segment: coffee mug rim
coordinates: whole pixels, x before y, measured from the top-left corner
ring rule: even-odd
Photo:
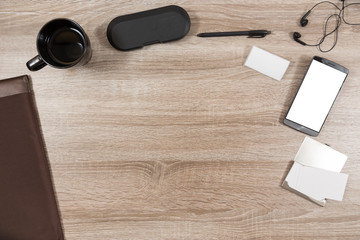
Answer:
[[[88,45],[88,41],[86,36],[87,36],[84,30],[78,23],[73,20],[66,18],[56,18],[49,21],[44,25],[42,27],[39,31],[37,36],[36,41],[37,52],[41,59],[48,65],[55,68],[62,69],[69,68],[76,65],[77,63],[81,61],[82,58],[85,54],[87,50],[85,50],[79,58],[79,60],[71,64],[67,65],[57,66],[59,65],[54,65],[50,63],[42,57],[42,56],[39,49],[39,39],[41,35],[41,34],[45,28],[46,27],[50,24],[57,21],[65,21],[63,20],[70,22],[75,25],[79,28],[81,34],[84,41],[84,44]]]

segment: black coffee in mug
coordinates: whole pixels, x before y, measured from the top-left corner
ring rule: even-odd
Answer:
[[[46,24],[40,31],[37,38],[37,49],[39,55],[27,62],[27,66],[31,71],[35,71],[39,70],[45,66],[48,65],[58,68],[68,68],[76,65],[78,66],[87,63],[91,57],[91,52],[90,41],[82,28],[74,21],[67,19],[54,19]]]
[[[61,29],[54,33],[49,41],[48,50],[51,58],[55,61],[61,62],[65,64],[73,62],[80,58],[84,50],[84,40],[80,32],[75,29],[71,28],[69,29]]]

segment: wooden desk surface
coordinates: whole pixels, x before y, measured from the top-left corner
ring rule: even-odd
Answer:
[[[232,0],[217,1],[213,0],[149,1],[134,0],[130,1],[46,1],[2,0],[0,4],[0,79],[26,74],[31,75],[63,223],[66,240],[118,239],[360,239],[360,128],[359,124],[360,114],[360,27],[341,25],[338,44],[332,52],[323,55],[315,48],[302,46],[292,40],[291,33],[299,30],[303,35],[302,40],[312,43],[320,37],[325,17],[334,10],[326,5],[309,15],[310,24],[305,28],[299,27],[299,18],[318,1]],[[317,140],[349,156],[343,171],[350,175],[343,202],[329,201],[326,207],[320,207],[280,187],[305,136],[281,124],[309,63],[314,54],[328,58],[350,68],[350,74]],[[180,5],[188,11],[192,22],[190,31],[186,37],[176,42],[147,46],[142,49],[128,52],[116,51],[108,42],[105,34],[108,23],[117,16],[164,6],[171,4]],[[37,72],[29,72],[24,64],[36,54],[35,38],[40,28],[48,21],[58,17],[71,18],[79,23],[90,37],[93,51],[92,61],[84,67],[62,70],[47,67]],[[289,60],[291,64],[283,79],[278,82],[243,66],[245,60],[253,44]],[[249,39],[245,37],[235,37],[204,39],[196,37],[198,32],[240,30],[267,29],[274,33],[263,39]]]

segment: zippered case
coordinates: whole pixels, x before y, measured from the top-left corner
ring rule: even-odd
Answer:
[[[116,49],[124,51],[144,47],[142,46],[158,43],[163,43],[180,39],[186,35],[189,31],[191,22],[188,13],[183,8],[173,5],[168,6],[141,12],[117,17],[110,22],[107,29],[107,37],[111,45]]]

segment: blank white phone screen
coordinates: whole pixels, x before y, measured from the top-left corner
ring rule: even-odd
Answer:
[[[334,101],[345,79],[347,74],[324,64],[318,61],[313,60],[304,79],[288,113],[286,118],[294,122],[311,129],[319,132]]]

